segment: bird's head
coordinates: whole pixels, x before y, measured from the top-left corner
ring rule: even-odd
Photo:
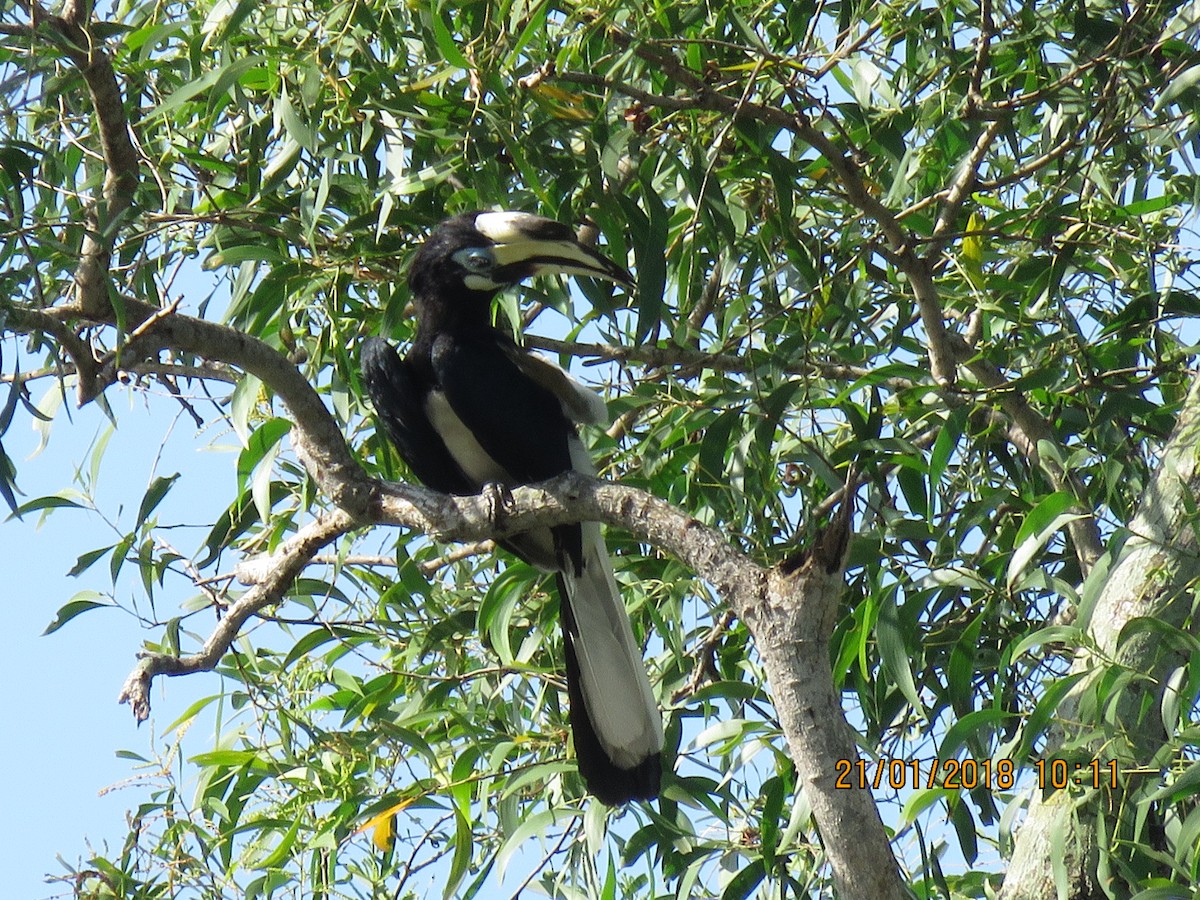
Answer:
[[[462,289],[489,297],[499,290],[534,275],[558,273],[580,275],[604,279],[629,287],[634,281],[625,269],[578,241],[572,229],[563,223],[524,212],[491,211],[456,215],[440,223],[418,252],[409,273],[410,286],[416,299],[445,296],[447,292],[458,293]]]

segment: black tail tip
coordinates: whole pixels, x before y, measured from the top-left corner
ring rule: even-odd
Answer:
[[[631,769],[622,769],[615,766],[606,757],[599,760],[585,756],[578,757],[580,774],[590,794],[606,806],[615,807],[637,800],[646,801],[656,798],[661,789],[662,763],[661,754],[655,753]]]

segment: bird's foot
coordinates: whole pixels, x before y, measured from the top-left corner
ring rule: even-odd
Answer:
[[[497,482],[489,482],[483,486],[481,493],[486,499],[488,507],[488,515],[493,527],[500,528],[509,514],[514,508],[515,504],[510,487]]]

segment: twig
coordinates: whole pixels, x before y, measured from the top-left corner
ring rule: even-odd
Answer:
[[[658,346],[649,344],[628,346],[564,341],[536,335],[525,335],[524,340],[526,347],[574,356],[587,357],[622,363],[637,363],[656,368],[683,368],[697,371],[706,370],[730,373],[749,373],[760,367],[761,363],[731,354],[713,353],[675,346]],[[778,372],[803,377],[818,375],[836,380],[854,381],[872,376],[872,370],[866,367],[812,361],[801,365],[787,364],[777,366]],[[905,390],[917,386],[912,380],[892,376],[879,381],[894,390]]]
[[[971,151],[960,166],[954,178],[945,191],[945,198],[934,226],[932,238],[926,246],[925,256],[930,259],[941,255],[962,205],[978,181],[978,174],[984,158],[1003,125],[999,119],[988,123],[978,137]]]
[[[534,868],[517,888],[515,892],[511,895],[510,900],[519,900],[533,880],[551,861],[557,855],[562,852],[562,847],[573,832],[578,832],[582,825],[582,820],[577,820],[572,828],[564,828],[562,835],[554,847],[547,853],[543,857],[539,864]]]
[[[675,692],[672,696],[672,703],[677,704],[696,693],[705,683],[716,680],[719,676],[715,663],[716,652],[725,634],[736,618],[731,611],[725,610],[692,652],[694,661],[692,673],[686,685]]]
[[[976,39],[976,53],[967,91],[967,108],[968,114],[986,105],[986,101],[982,93],[982,84],[984,75],[989,65],[990,45],[994,32],[991,0],[980,0],[979,33]]]

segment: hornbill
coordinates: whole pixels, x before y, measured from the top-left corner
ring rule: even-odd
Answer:
[[[574,424],[606,421],[604,401],[552,363],[525,351],[492,323],[492,300],[498,291],[540,273],[565,273],[606,279],[628,287],[634,283],[626,270],[578,242],[570,226],[531,214],[507,211],[466,213],[449,218],[436,227],[414,257],[408,279],[417,318],[416,336],[403,359],[383,338],[368,338],[360,352],[363,381],[384,431],[416,477],[428,487],[452,495],[474,495],[490,484],[508,487],[542,481],[571,469],[591,475],[596,474]],[[657,796],[661,782],[662,720],[612,570],[599,524],[583,523],[534,530],[506,537],[500,545],[525,561],[556,576],[560,598],[571,725],[579,771],[591,793],[608,806]]]

